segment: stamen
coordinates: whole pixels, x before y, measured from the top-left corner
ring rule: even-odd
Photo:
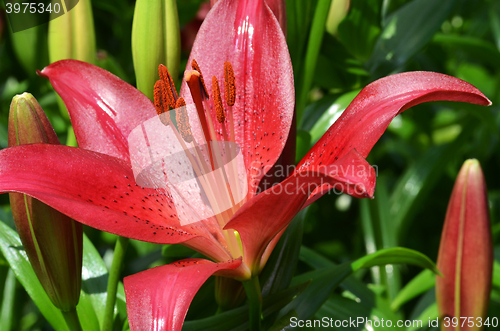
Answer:
[[[193,137],[190,124],[189,123],[189,119],[186,108],[186,104],[183,98],[178,98],[175,106],[176,110],[176,119],[179,131],[182,137],[187,143],[191,143],[193,141]]]
[[[212,78],[212,86],[214,105],[216,113],[217,121],[220,123],[224,123],[225,118],[223,105],[222,102],[220,90],[218,81],[215,75]]]
[[[167,126],[171,123],[168,103],[165,102],[165,90],[163,82],[159,79],[154,86],[154,100],[156,111],[158,115],[161,122],[166,126]]]
[[[206,99],[209,99],[209,95],[207,90],[201,70],[196,60],[194,58],[192,61],[192,69],[196,71],[200,74],[200,83],[202,91],[202,97]]]
[[[159,67],[159,74],[160,78],[163,82],[165,85],[166,98],[165,99],[168,103],[171,108],[176,108],[175,106],[178,98],[174,83],[169,73],[167,68],[162,64],[160,64]]]
[[[228,106],[233,106],[235,103],[236,94],[235,79],[233,68],[230,62],[226,61],[224,64],[224,69],[225,89],[225,93],[226,101]]]

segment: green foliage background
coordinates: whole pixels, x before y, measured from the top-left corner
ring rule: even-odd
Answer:
[[[466,80],[480,89],[494,103],[490,108],[456,103],[438,102],[416,106],[396,118],[369,156],[369,162],[377,167],[378,175],[375,200],[358,200],[347,196],[327,195],[311,206],[296,219],[288,232],[290,240],[276,250],[262,277],[274,273],[269,269],[278,266],[292,276],[350,261],[384,248],[400,246],[418,250],[436,261],[441,231],[448,201],[458,171],[466,158],[478,158],[487,179],[496,259],[500,259],[500,148],[498,135],[500,124],[500,1],[490,0],[352,0],[348,14],[334,36],[324,31],[330,0],[287,0],[288,40],[295,75],[298,119],[297,160],[313,145],[360,90],[375,79],[397,72],[423,70],[440,72]],[[327,296],[327,302],[317,302],[319,309],[308,317],[341,319],[359,316],[394,320],[436,317],[432,276],[418,268],[404,265],[389,266],[358,271]],[[39,26],[22,38],[13,37],[4,14],[0,16],[0,79],[0,148],[7,147],[7,121],[10,102],[14,95],[28,91],[38,99],[64,143],[70,125],[69,120],[59,112],[56,96],[48,81],[36,75],[35,70],[48,65],[47,46],[47,25]],[[134,76],[130,44],[134,0],[92,1],[98,52],[96,63],[134,85]],[[0,256],[0,290],[2,297],[0,316],[0,330],[51,330],[49,324],[12,274],[6,259]],[[192,251],[184,248],[131,241],[127,253],[124,276],[193,255]],[[213,279],[203,286],[188,314],[188,321],[210,316],[216,311]],[[109,268],[115,236],[86,227],[86,233]],[[178,0],[181,26],[186,26],[195,16],[202,0]],[[500,273],[495,273],[489,316],[500,317]],[[0,198],[0,220],[14,228],[7,195]],[[125,307],[119,302],[119,313],[115,325],[117,330],[127,329]],[[291,262],[298,257],[297,267],[279,263],[280,248],[289,253]],[[319,288],[327,288],[330,278],[319,279]],[[184,69],[188,54],[187,50],[180,66]],[[418,275],[417,282],[402,291]]]

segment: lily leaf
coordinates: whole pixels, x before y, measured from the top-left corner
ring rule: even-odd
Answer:
[[[413,0],[399,9],[387,18],[387,24],[378,39],[371,57],[367,64],[372,74],[376,77],[381,77],[389,73],[406,62],[411,57],[419,51],[432,37],[452,10],[456,1],[454,0],[444,0],[440,1],[430,0]]]
[[[240,330],[248,330],[248,306],[244,306],[239,308],[216,315],[208,318],[192,321],[185,321],[183,327],[183,331],[222,331],[229,330],[233,331]],[[308,280],[307,282],[292,287],[263,299],[263,303],[262,314],[264,318],[277,311],[282,308],[306,289],[309,284]]]
[[[434,263],[425,255],[414,250],[400,247],[396,247],[380,250],[372,254],[363,257],[355,261],[351,264],[354,272],[362,268],[368,268],[370,267],[388,264],[409,264],[418,266],[429,269],[439,275],[439,271]]]
[[[287,288],[291,281],[297,263],[302,240],[304,220],[307,208],[299,212],[287,229],[274,249],[266,265],[267,266],[263,271],[261,277],[264,281],[262,284],[262,295],[265,297],[270,294],[274,294]]]
[[[311,283],[304,293],[285,307],[281,313],[282,316],[294,308],[301,319],[307,319],[312,317],[328,298],[332,290],[336,288],[344,279],[354,272],[360,269],[389,264],[410,264],[419,266],[430,269],[436,273],[439,273],[434,263],[426,256],[414,250],[399,247],[384,249],[363,257],[351,263],[344,263],[340,265],[325,269],[321,269],[309,272],[295,277],[292,281],[292,285],[302,283],[311,279]]]
[[[435,284],[435,280],[436,278],[434,274],[431,270],[423,270],[408,283],[398,294],[396,298],[392,301],[391,308],[394,310],[398,310],[402,305],[410,300],[432,288]]]
[[[67,331],[68,328],[60,311],[51,302],[38,280],[30,264],[17,233],[2,222],[0,222],[0,249],[10,264],[18,279],[35,303],[49,323],[57,330]],[[106,295],[107,271],[98,253],[85,235],[84,240],[83,267],[82,272],[82,291],[77,310],[82,326],[83,330],[100,330],[99,322],[102,318],[101,314],[104,310]]]

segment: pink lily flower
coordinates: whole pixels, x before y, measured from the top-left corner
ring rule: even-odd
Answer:
[[[136,183],[132,166],[128,138],[133,130],[157,115],[155,105],[139,91],[108,72],[86,63],[70,60],[57,62],[45,68],[40,74],[48,78],[67,106],[80,148],[39,144],[14,147],[0,151],[0,191],[24,193],[42,201],[81,223],[125,237],[162,244],[184,244],[213,260],[191,259],[152,269],[124,278],[131,329],[180,330],[191,300],[204,281],[213,274],[247,280],[259,274],[281,234],[297,212],[332,189],[337,188],[356,197],[373,197],[375,185],[375,172],[365,159],[393,118],[410,107],[425,101],[448,100],[488,105],[489,101],[479,90],[464,81],[438,73],[422,72],[403,73],[381,79],[367,86],[304,158],[291,176],[279,184],[257,195],[258,186],[265,173],[279,158],[289,134],[294,110],[294,93],[292,67],[284,35],[276,18],[263,0],[220,0],[208,14],[194,44],[190,61],[196,59],[205,77],[223,77],[225,61],[231,62],[234,72],[236,92],[234,106],[224,107],[228,117],[219,124],[212,101],[217,94],[208,83],[206,89],[210,98],[203,110],[207,121],[212,121],[219,141],[224,139],[223,125],[227,133],[234,127],[234,140],[241,149],[248,192],[241,203],[234,205],[220,223],[216,216],[182,226],[172,196],[167,188],[142,187]],[[184,81],[180,95],[188,105],[203,92],[191,90]],[[198,138],[200,131],[193,127],[193,135]],[[220,99],[225,100],[227,96],[223,88]],[[190,78],[198,74],[189,70]]]

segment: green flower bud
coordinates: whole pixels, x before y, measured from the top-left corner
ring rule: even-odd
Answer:
[[[55,306],[63,311],[70,311],[75,308],[79,300],[81,285],[83,235],[82,225],[41,202],[26,195],[17,193],[9,193],[10,201],[15,224],[24,248],[36,274],[45,291]],[[59,144],[58,139],[51,125],[39,104],[31,94],[26,93],[13,97],[10,108],[8,134],[8,146],[15,146],[24,144],[41,143]]]
[[[96,51],[94,25],[91,4],[91,0],[79,0],[77,4],[72,4],[72,1],[63,1],[62,4],[71,4],[70,8],[65,7],[65,14],[53,19],[49,23],[48,41],[49,47],[49,59],[51,63],[64,59],[74,59],[90,63],[95,63]]]
[[[490,296],[493,262],[493,251],[490,220],[485,180],[478,160],[468,160],[463,165],[458,176],[450,199],[442,233],[437,265],[443,276],[436,279],[436,295],[442,330],[483,330],[481,326],[475,323],[472,327],[466,323],[462,326],[460,318],[465,317],[477,320],[486,318]],[[455,317],[459,320],[458,326],[450,321]]]
[[[132,52],[137,84],[137,88],[152,100],[155,81],[159,80],[158,71],[159,64],[164,64],[171,74],[174,80],[178,78],[180,59],[180,53],[181,49],[180,40],[180,31],[176,0],[138,0],[136,3],[132,29]]]
[[[350,0],[332,0],[326,24],[326,31],[332,35],[336,35],[338,26],[347,14],[350,4]]]

